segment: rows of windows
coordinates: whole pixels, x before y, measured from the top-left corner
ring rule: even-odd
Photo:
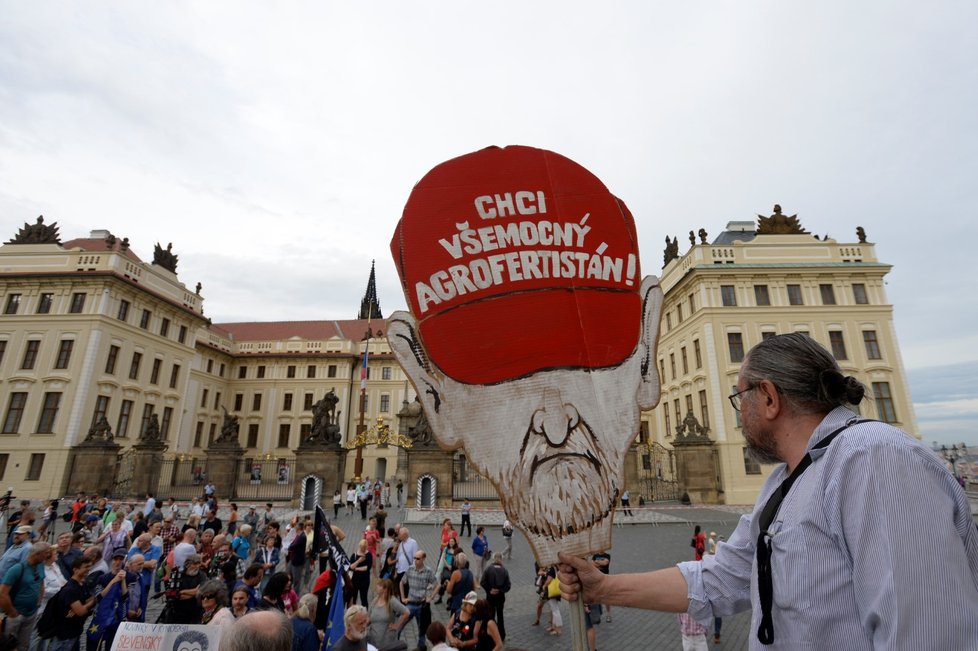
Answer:
[[[754,302],[756,306],[772,306],[771,293],[767,284],[753,285],[754,295]],[[789,306],[799,306],[805,304],[801,284],[786,284],[786,293]],[[721,303],[724,307],[734,307],[738,306],[736,287],[732,285],[720,285]],[[831,284],[821,283],[818,287],[822,305],[837,305],[835,287]],[[869,304],[868,296],[864,282],[851,284],[854,304]],[[692,302],[693,296],[689,295]]]
[[[380,396],[379,409],[381,413],[390,413],[391,404],[390,399],[390,394],[385,393]],[[304,392],[303,411],[311,411],[315,403],[315,394],[311,392]],[[239,412],[243,410],[245,394],[241,391],[234,395],[233,411]],[[284,392],[282,411],[292,411],[293,405],[293,392]],[[262,392],[257,391],[252,394],[252,411],[260,411],[262,403]],[[201,407],[206,408],[208,389],[202,389]],[[218,409],[219,392],[215,401],[214,409]],[[366,411],[366,401],[363,407]]]
[[[26,473],[24,477],[24,481],[36,481],[40,480],[45,458],[45,453],[31,453]],[[10,456],[9,453],[0,453],[0,482],[5,479]]]
[[[7,299],[4,305],[4,315],[14,315],[19,313],[23,300],[23,295],[20,293],[12,293],[7,295]],[[35,313],[40,314],[48,314],[52,311],[54,304],[54,293],[48,292],[39,294],[38,298]],[[82,292],[77,292],[72,294],[68,307],[68,313],[81,313],[84,309],[86,297],[86,293]]]
[[[131,302],[121,298],[116,316],[119,321],[127,322],[131,308]],[[144,330],[150,330],[152,318],[152,311],[148,309],[142,309],[140,313],[139,322],[139,327]],[[168,338],[171,324],[171,319],[162,316],[160,319],[158,332],[161,337]],[[186,325],[181,325],[178,330],[177,337],[178,343],[182,344],[186,343],[188,329]]]
[[[253,366],[255,379],[265,379],[267,376],[267,366],[263,364]],[[306,365],[304,373],[305,379],[314,379],[318,377],[318,369],[317,365]],[[294,379],[298,377],[299,370],[297,365],[286,365],[286,379]],[[326,365],[326,378],[334,378],[338,377],[338,366],[334,364]],[[381,380],[391,380],[393,377],[393,369],[389,366],[381,367]],[[238,379],[248,379],[248,365],[243,365],[238,367]],[[208,360],[208,372],[211,372],[212,366],[212,360]],[[366,373],[369,380],[371,370],[369,366]],[[222,370],[221,375],[223,378],[223,363],[221,366]]]
[[[734,364],[742,362],[745,354],[745,347],[742,334],[738,332],[727,332],[728,353],[730,362]],[[843,330],[830,330],[828,334],[831,353],[838,360],[849,360]],[[878,360],[882,359],[881,351],[876,330],[863,330],[862,335],[866,358],[870,360]],[[762,333],[762,339],[767,339],[777,334],[768,330]],[[806,330],[804,334],[809,334]]]
[[[213,373],[214,364],[214,360],[209,358],[206,364],[206,371],[209,375]],[[226,368],[225,363],[220,363],[218,375],[223,378],[225,374]]]

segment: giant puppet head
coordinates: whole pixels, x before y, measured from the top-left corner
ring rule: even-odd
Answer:
[[[610,548],[612,508],[624,487],[624,456],[640,427],[640,412],[658,404],[660,385],[655,359],[662,294],[656,277],[641,278],[634,220],[625,205],[585,168],[553,152],[521,146],[487,148],[435,166],[414,188],[390,245],[411,313],[395,312],[388,322],[388,339],[395,355],[415,385],[434,435],[445,448],[464,447],[468,461],[495,484],[508,518],[525,532],[541,563],[555,563],[558,549],[581,554]]]

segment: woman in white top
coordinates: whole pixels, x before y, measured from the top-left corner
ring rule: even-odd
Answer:
[[[201,624],[208,625],[219,625],[223,627],[229,626],[235,622],[235,616],[227,606],[227,588],[223,581],[216,579],[210,579],[199,588],[197,596],[198,601],[203,610]]]

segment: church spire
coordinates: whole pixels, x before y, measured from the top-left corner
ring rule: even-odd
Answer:
[[[383,317],[377,296],[374,262],[372,259],[370,274],[367,287],[363,298],[362,299],[358,319],[383,319]]]

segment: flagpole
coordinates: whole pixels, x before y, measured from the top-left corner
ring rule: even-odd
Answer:
[[[357,431],[358,436],[366,430],[365,419],[366,401],[367,368],[369,356],[369,344],[372,337],[371,323],[373,303],[371,301],[368,310],[368,326],[363,338],[365,342],[365,346],[362,364],[361,375],[360,416]],[[362,478],[363,465],[362,446],[358,446],[356,452],[354,472],[355,480],[359,482]]]

